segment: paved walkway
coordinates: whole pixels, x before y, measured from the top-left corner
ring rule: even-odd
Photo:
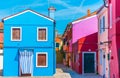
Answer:
[[[71,77],[72,78],[103,78],[101,76],[94,74],[87,74],[81,75],[77,73],[71,69],[67,67],[63,66],[65,65],[60,64],[56,66],[58,67],[56,68],[61,68],[62,69],[64,73],[69,73]]]
[[[44,77],[19,77],[22,78],[102,78],[102,77],[95,74],[91,74],[81,75],[77,73],[71,69],[67,67],[63,66],[65,65],[59,64],[57,65],[56,74],[54,76]],[[0,76],[0,78],[20,78],[18,77],[4,77]],[[0,74],[1,76],[1,72]]]

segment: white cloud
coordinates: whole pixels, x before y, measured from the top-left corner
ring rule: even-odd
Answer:
[[[81,6],[76,7],[78,6],[70,6],[69,4],[69,8],[65,9],[63,9],[58,11],[57,10],[55,14],[56,18],[60,18],[60,20],[62,19],[65,20],[63,19],[68,19],[75,20],[73,19],[77,16],[76,15],[80,14],[84,14],[84,16],[87,12],[87,9],[91,9],[89,10],[94,11],[98,9],[98,7],[99,9],[101,5],[102,7],[102,4],[100,0],[96,3],[91,5],[83,6],[81,5],[83,5],[85,0],[83,0],[80,5]],[[62,0],[58,0],[60,1]],[[63,4],[63,1],[62,2]],[[65,2],[64,1],[64,3],[65,3]],[[79,17],[78,16],[78,18],[79,18]]]
[[[67,1],[57,0],[53,0],[55,1],[50,2],[54,4],[59,4],[67,8],[73,7],[65,2]]]
[[[31,8],[32,6],[32,8],[46,5],[46,3],[42,3],[38,2],[40,0],[37,0],[31,4],[23,5],[15,6],[11,8],[3,9],[0,10],[0,20],[5,17],[18,12],[24,10],[28,8]]]

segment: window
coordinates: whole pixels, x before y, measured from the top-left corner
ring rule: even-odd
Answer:
[[[59,47],[59,43],[56,43],[56,47],[58,48]]]
[[[101,48],[100,51],[99,55],[100,53],[99,58],[100,62],[99,60],[100,64],[101,65],[102,65],[103,59],[103,52]]]
[[[47,63],[48,59],[47,56],[48,58],[47,53],[43,52],[40,52],[36,54],[36,67],[47,67]]]
[[[37,41],[47,41],[47,28],[43,27],[39,28],[41,27],[37,28]]]
[[[0,33],[3,33],[3,29],[0,29]]]
[[[103,33],[105,30],[105,16],[103,16]]]
[[[110,4],[110,28],[112,28],[112,4]]]
[[[102,26],[102,20],[100,18],[100,25],[99,23],[100,28],[99,29],[100,33],[102,33],[101,24]]]
[[[21,41],[21,31],[22,31],[21,27],[12,27],[11,30],[11,41]]]
[[[103,16],[100,20],[100,33],[103,33],[105,30],[105,16]]]

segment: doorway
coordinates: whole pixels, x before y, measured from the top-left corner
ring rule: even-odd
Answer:
[[[33,50],[20,50],[19,53],[19,76],[32,76],[33,74]]]
[[[96,53],[94,52],[83,52],[83,73],[96,73]]]

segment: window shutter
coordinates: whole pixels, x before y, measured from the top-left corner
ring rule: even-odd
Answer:
[[[46,29],[39,29],[39,31],[38,36],[39,40],[46,40]]]
[[[37,58],[38,56],[37,61],[38,66],[46,66],[46,54],[38,54]]]
[[[103,16],[103,33],[105,30],[105,16]]]
[[[15,40],[19,40],[20,38],[20,28],[13,28],[12,31],[12,39]]]

